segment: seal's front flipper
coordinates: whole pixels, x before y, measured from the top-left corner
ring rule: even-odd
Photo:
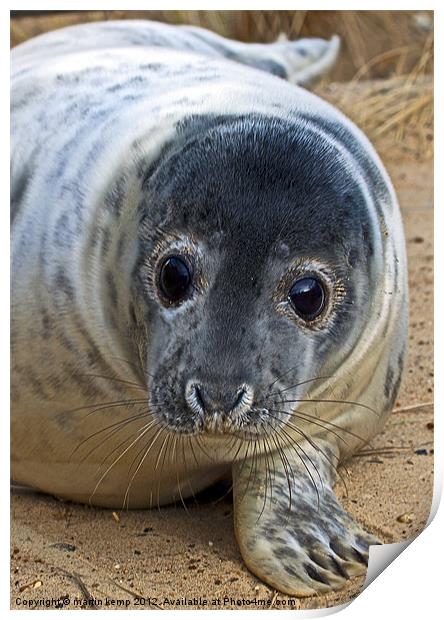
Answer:
[[[349,577],[366,573],[369,544],[379,544],[376,538],[362,529],[342,508],[331,488],[336,473],[319,453],[304,445],[303,449],[309,460],[300,452],[310,473],[298,458],[294,449],[285,448],[282,458],[275,454],[272,462],[270,456],[235,465],[233,470],[235,531],[241,553],[248,568],[266,583],[287,594],[299,596],[307,596],[326,592],[342,587]]]

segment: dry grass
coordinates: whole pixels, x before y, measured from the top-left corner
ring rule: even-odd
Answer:
[[[364,80],[376,64],[384,59],[380,56],[362,66],[353,79],[346,84],[323,86],[317,89],[317,93],[335,104],[359,126],[377,146],[382,144],[386,155],[389,150],[393,156],[408,155],[420,159],[428,159],[433,157],[433,124],[434,112],[433,79],[426,71],[433,54],[433,35],[429,34],[425,42],[422,52],[409,73],[381,80]]]

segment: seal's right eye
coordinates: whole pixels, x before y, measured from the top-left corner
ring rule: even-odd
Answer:
[[[165,297],[167,301],[173,304],[178,303],[188,296],[192,280],[191,270],[185,258],[180,256],[168,256],[161,264],[158,283],[161,294]]]

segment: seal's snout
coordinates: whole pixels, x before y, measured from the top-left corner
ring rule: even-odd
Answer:
[[[185,395],[186,402],[191,410],[202,418],[221,418],[231,415],[239,415],[249,410],[253,402],[254,395],[253,390],[249,385],[243,384],[233,389],[215,385],[198,383],[194,381],[190,381],[186,386]]]

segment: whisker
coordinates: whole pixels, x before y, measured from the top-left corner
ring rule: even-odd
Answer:
[[[197,445],[199,448],[207,458],[211,461],[213,461],[213,457],[207,453],[203,446],[201,442],[201,439],[199,435],[196,435],[196,441]]]
[[[184,500],[182,493],[181,486],[179,478],[179,469],[180,468],[176,467],[176,476],[177,486],[179,494],[180,499],[186,513],[189,515],[189,511]]]
[[[238,475],[239,479],[242,472],[248,457],[249,452],[252,442],[248,441],[246,445],[247,445],[243,460],[242,461]],[[246,491],[245,491],[239,503],[242,503],[245,497],[246,493]]]
[[[272,483],[271,478],[270,479],[270,502],[272,502],[273,494],[273,490],[272,492],[273,487],[273,483],[274,482],[275,482],[275,478],[276,468],[274,459],[273,452],[268,441],[268,439],[264,434],[264,442],[266,443],[267,449],[271,459],[273,467],[272,469],[273,473],[273,482]]]
[[[174,439],[173,444],[173,448],[170,462],[173,463],[173,456],[175,460],[175,464],[177,464],[177,457],[176,450],[178,435],[176,434],[173,435]]]
[[[314,425],[319,427],[335,436],[344,443],[348,445],[346,441],[339,434],[320,423],[317,418],[313,416],[313,420],[307,418],[302,415],[294,413],[291,411],[276,409],[269,409],[269,412],[274,413],[282,413],[300,420],[306,422],[308,421]],[[300,412],[297,410],[293,410],[295,411]]]
[[[326,403],[347,404],[357,406],[364,408],[375,414],[378,418],[380,415],[377,411],[367,405],[354,401],[343,400],[325,399],[294,399],[292,400],[284,400],[280,401],[281,404],[292,403],[304,402],[309,403],[311,402],[316,403]]]
[[[330,465],[338,474],[345,487],[347,492],[345,481],[342,476],[338,470],[337,465],[338,467],[338,462],[334,463],[327,453],[321,448],[316,444],[315,444],[311,438],[307,435],[298,427],[294,425],[290,422],[285,423],[293,430],[297,432],[303,436],[306,440],[315,450],[321,454]],[[271,416],[275,419],[279,421],[279,419],[275,416]]]
[[[86,411],[90,409],[94,409],[90,413],[94,413],[97,411],[103,410],[109,408],[131,406],[141,404],[146,404],[147,400],[146,398],[144,399],[131,399],[116,401],[109,401],[101,403],[96,403],[76,408],[69,410],[65,410],[59,413],[75,413],[81,411]]]
[[[158,425],[157,421],[151,420],[141,427],[132,433],[117,445],[113,447],[113,448],[102,460],[99,467],[99,471],[103,467],[108,459],[111,458],[114,453],[118,452],[121,447],[132,440],[132,439],[141,429],[145,429],[149,430],[154,427]],[[128,473],[129,474],[134,463],[137,457],[143,450],[142,447],[141,449],[134,458],[131,464],[130,469]]]
[[[128,360],[127,359],[115,356],[109,356],[112,358],[126,363],[134,368],[137,372],[141,372],[143,376],[149,376],[150,378],[154,378],[154,376],[146,371],[144,367],[139,364],[137,364]]]
[[[85,417],[86,418],[93,414],[107,409],[111,409],[117,407],[129,407],[139,405],[145,405],[147,404],[146,399],[142,399],[138,400],[134,400],[132,403],[128,403],[127,405],[116,404],[108,406],[96,408],[86,414]],[[146,412],[150,411],[147,408]]]
[[[145,451],[147,446],[146,442],[145,444],[141,446],[137,453],[135,455],[129,467],[128,472],[128,478],[131,474],[132,470],[134,466],[137,468],[141,458]],[[150,429],[162,428],[160,421],[152,419]],[[150,438],[147,438],[147,441],[150,441]],[[156,429],[154,432],[157,433]]]
[[[277,382],[288,374],[293,370],[299,367],[299,364],[293,366],[283,373],[281,375],[277,376],[275,380],[267,386],[267,389],[269,389]]]
[[[116,377],[111,377],[104,375],[92,373],[82,373],[81,376],[86,377],[90,377],[99,378],[120,383],[134,387],[146,391],[146,386],[135,382],[123,379]]]
[[[164,441],[163,441],[158,454],[155,465],[154,470],[157,470],[160,460],[161,455],[165,446],[167,439],[171,438],[169,434],[167,434],[164,439]],[[165,453],[164,456],[165,458]]]
[[[174,432],[170,435],[172,439],[172,448],[170,458],[170,462],[172,469],[176,471],[176,478],[177,476],[177,459],[176,448],[179,435]],[[157,489],[157,500],[156,504],[159,514],[161,514],[160,497],[160,490],[161,474],[159,477]],[[150,509],[152,506],[152,492],[151,490]]]
[[[318,446],[314,445],[315,449],[319,451],[330,465],[334,471],[335,470],[343,485],[345,491],[347,497],[348,495],[348,490],[347,486],[346,481],[339,469],[338,462],[334,463],[330,458],[327,453]],[[301,433],[301,429],[287,422],[288,425],[294,430]],[[274,410],[280,413],[289,413],[287,412],[278,410]],[[347,430],[340,427],[336,427],[342,430],[346,431]],[[324,429],[328,432],[333,432],[328,429]],[[356,435],[357,438],[365,441],[363,439]],[[299,417],[298,415],[294,417]],[[337,436],[341,439],[339,435]]]
[[[318,376],[313,378],[302,381],[292,386],[286,388],[277,392],[268,395],[271,396],[278,395],[282,393],[291,389],[294,389],[302,385],[318,380],[327,379],[331,379],[335,376]],[[269,385],[267,389],[269,389],[278,381],[288,374],[292,370],[299,367],[299,365],[296,365],[288,371],[276,379]]]
[[[330,421],[326,420],[296,409],[290,411],[275,409],[270,409],[269,411],[281,413],[284,413],[292,417],[295,417],[305,421],[308,421],[313,424],[322,428],[326,431],[331,433],[347,445],[349,445],[344,438],[334,431],[323,425],[325,424],[345,433],[361,441],[366,445],[372,445],[369,441],[353,432],[339,425],[335,424]]]
[[[287,519],[290,512],[291,512],[292,498],[292,488],[291,484],[290,475],[293,482],[294,482],[294,474],[291,467],[287,457],[282,449],[282,447],[279,441],[280,438],[273,432],[271,435],[271,439],[275,445],[283,467],[285,472],[289,494],[289,503],[287,513]],[[266,424],[274,431],[272,424],[267,421]]]
[[[234,436],[234,440],[233,444],[230,448],[230,451],[237,443],[239,444],[237,449],[232,459],[232,463],[235,463],[241,448],[245,445],[243,441],[238,437]],[[220,502],[226,497],[227,497],[232,490],[234,485],[234,481],[232,476],[232,480],[230,485],[227,491],[220,497],[216,500],[214,501],[214,505],[218,504]],[[242,472],[242,467],[241,470]]]
[[[235,453],[232,459],[231,458],[232,463],[235,463],[240,451],[243,447],[247,446],[246,452],[248,455],[248,450],[249,442],[245,442],[234,434],[232,444],[230,444],[229,450],[231,451],[237,443],[239,444]],[[231,483],[226,492],[222,496],[217,498],[214,502],[214,506],[220,502],[228,496],[232,490],[234,486],[233,475],[231,478]],[[238,475],[242,472],[243,466],[245,462],[246,455],[245,453],[240,470]]]
[[[200,465],[196,456],[192,440],[193,438],[192,436],[188,435],[188,442],[190,450],[191,451],[195,462],[197,467],[201,466]]]
[[[96,492],[98,488],[106,476],[118,461],[120,461],[123,457],[133,446],[138,441],[150,430],[145,428],[133,442],[117,457],[104,473],[99,480],[96,485],[92,493],[89,498],[89,503],[91,503],[92,498]]]
[[[263,442],[262,440],[263,450],[263,455],[265,458],[265,487],[264,500],[261,511],[259,514],[258,518],[256,520],[256,524],[258,523],[265,509],[267,497],[268,485],[268,477],[270,473],[269,470],[268,454],[267,453],[264,440]]]
[[[169,432],[166,436],[166,445],[159,474],[158,478],[157,495],[157,505],[160,506],[160,484],[162,480],[162,475],[164,466],[170,443],[171,440],[173,435]],[[159,460],[160,455],[158,455],[158,459],[156,460]],[[157,467],[157,463],[156,461],[156,465],[155,470]],[[162,445],[161,450],[162,452],[163,447]]]
[[[253,464],[254,466],[254,470],[256,474],[257,468],[257,440],[253,438],[252,442],[253,446],[252,465],[250,469],[245,495],[247,494],[250,487],[251,479],[253,475]]]
[[[248,480],[246,494],[247,494],[250,487],[251,482],[252,478],[252,476],[254,481],[257,471],[257,439],[253,439],[253,449],[252,464],[254,465],[250,468],[250,472]],[[253,468],[254,466],[254,477],[253,474]]]
[[[126,424],[142,418],[146,416],[146,411],[137,413],[136,415],[124,419],[104,427],[97,431],[96,431],[81,441],[74,449],[69,456],[70,460],[79,449],[86,443],[98,435],[112,428],[119,427]],[[89,452],[87,456],[91,456]],[[116,429],[120,431],[120,428]]]
[[[123,429],[128,424],[134,421],[145,418],[147,412],[143,411],[135,415],[120,421],[116,422],[105,427],[93,433],[83,440],[75,447],[70,456],[71,459],[77,451],[86,443],[95,437],[110,429],[114,429],[106,438],[91,450],[81,462],[85,459],[89,457],[96,449],[104,443],[112,436],[116,433]]]
[[[156,433],[149,446],[145,448],[143,455],[138,464],[130,480],[124,495],[122,510],[124,509],[126,504],[129,510],[129,497],[130,489],[135,478],[137,474],[140,470],[148,454],[155,443],[157,439],[165,427],[161,424]]]
[[[318,447],[310,437],[310,436],[290,422],[288,420],[285,425],[288,426],[298,432],[317,452],[319,449]],[[282,422],[282,420],[278,417],[270,414],[273,419],[275,419],[280,422]],[[278,410],[275,411],[283,413],[282,412]]]
[[[193,488],[190,477],[188,474],[188,467],[186,459],[186,456],[184,442],[186,436],[184,434],[179,440],[181,444],[182,449],[182,453],[184,468],[185,477],[186,477],[190,491],[196,505],[198,503]]]
[[[290,436],[284,428],[276,429],[276,432],[281,433],[285,436],[290,443],[288,445],[292,450],[293,448],[295,452],[304,466],[309,476],[317,496],[318,510],[320,506],[320,498],[319,491],[316,484],[313,476],[308,466],[305,461],[301,456],[298,451],[299,449],[305,457],[310,463],[315,471],[320,481],[322,489],[324,490],[323,480],[317,467],[311,458],[302,446]],[[315,447],[316,451],[319,448]]]

